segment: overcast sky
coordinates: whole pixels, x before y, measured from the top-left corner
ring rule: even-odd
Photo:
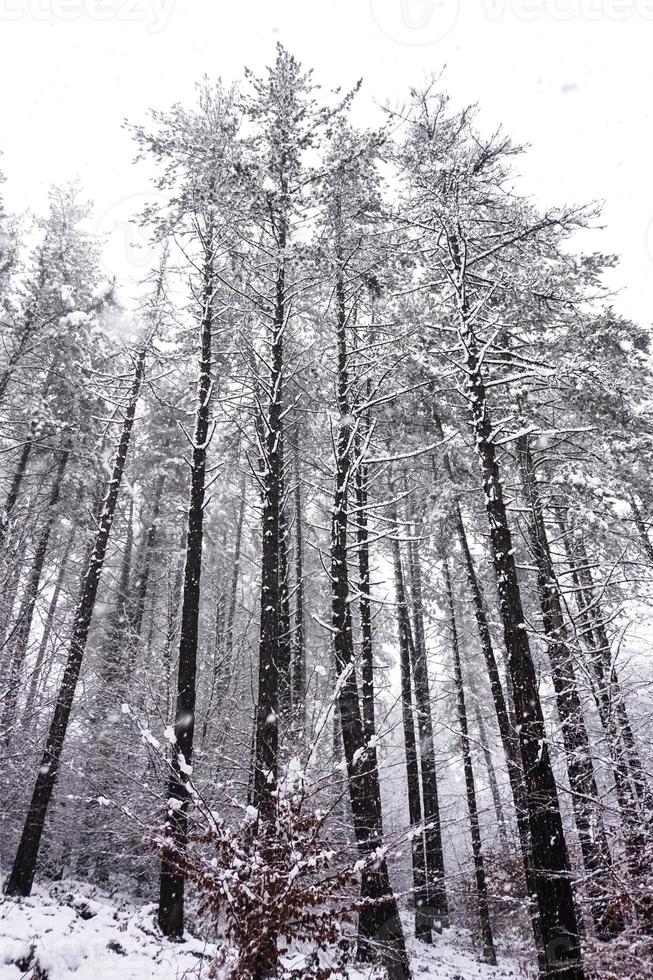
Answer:
[[[362,75],[364,84],[356,116],[373,124],[380,118],[375,103],[400,103],[408,87],[445,68],[444,83],[457,102],[479,101],[481,126],[501,123],[514,138],[531,146],[520,166],[525,186],[543,206],[604,199],[604,230],[584,237],[584,248],[619,252],[623,262],[610,284],[623,290],[615,302],[619,310],[649,324],[653,319],[653,206],[651,99],[653,95],[653,0],[0,0],[0,69],[2,114],[0,166],[7,176],[4,195],[10,208],[43,207],[48,185],[78,176],[96,208],[98,228],[111,234],[106,260],[108,270],[138,278],[149,256],[133,249],[134,235],[124,221],[147,197],[147,176],[133,165],[133,146],[120,124],[124,117],[141,122],[147,109],[193,98],[193,84],[205,74],[231,80],[247,65],[258,70],[273,57],[275,41],[283,41],[326,85],[349,85]]]

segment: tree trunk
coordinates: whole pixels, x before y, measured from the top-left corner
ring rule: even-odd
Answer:
[[[70,530],[66,539],[59,562],[59,569],[52,596],[47,612],[41,639],[34,668],[32,672],[29,689],[23,714],[24,722],[26,726],[31,724],[33,707],[36,697],[37,689],[47,650],[57,608],[67,568],[67,563],[77,532],[75,524],[71,521]]]
[[[192,769],[195,716],[198,633],[206,464],[212,386],[211,371],[211,351],[215,288],[212,251],[206,251],[203,274],[202,314],[200,328],[199,372],[193,442],[187,525],[186,546],[174,730],[175,740],[173,744],[168,787],[169,807],[166,820],[166,842],[162,855],[158,921],[164,936],[179,940],[183,938],[185,873],[181,864],[187,843],[190,796],[187,786]],[[205,248],[211,249],[210,239]]]
[[[635,500],[633,492],[629,494],[629,501],[641,545],[645,555],[649,563],[653,564],[653,544],[648,535],[648,530],[640,509]]]
[[[38,597],[42,575],[53,525],[57,515],[56,510],[59,500],[66,466],[69,458],[70,448],[66,447],[61,451],[60,458],[48,502],[48,514],[36,547],[31,573],[19,611],[18,624],[13,636],[12,651],[10,666],[8,691],[4,709],[2,722],[5,741],[9,743],[11,736],[10,730],[14,719],[23,665],[27,652],[34,611]]]
[[[294,450],[294,488],[293,492],[295,537],[294,544],[294,575],[295,601],[291,672],[293,716],[300,733],[305,732],[306,722],[306,662],[304,604],[303,534],[303,517],[300,463],[300,436],[298,423],[296,428]]]
[[[510,715],[509,707],[502,685],[493,645],[481,583],[477,575],[470,549],[459,503],[455,501],[452,510],[452,517],[461,548],[475,615],[479,639],[485,662],[499,730],[507,765],[508,776],[514,805],[527,892],[529,899],[529,914],[540,971],[544,975],[546,968],[545,957],[539,913],[539,904],[533,865],[531,834],[520,750],[516,730]],[[445,452],[443,459],[446,474],[453,482],[453,475],[449,458]],[[433,416],[437,434],[441,440],[444,436],[439,417],[435,412]]]
[[[292,703],[292,639],[290,605],[288,546],[289,538],[285,496],[283,496],[279,512],[279,653],[279,701],[280,715],[286,730],[288,727]],[[282,457],[280,471],[285,473],[283,440],[281,446]],[[281,484],[285,487],[285,474]]]
[[[115,606],[109,615],[100,671],[104,689],[104,710],[108,711],[111,700],[123,701],[125,696],[132,667],[132,658],[129,651],[130,635],[130,587],[133,547],[133,498],[129,503]]]
[[[638,798],[644,812],[650,821],[653,811],[653,797],[645,775],[628,715],[624,697],[612,659],[610,644],[599,599],[595,595],[591,569],[583,541],[579,540],[578,544],[580,563],[578,570],[582,588],[579,594],[593,627],[594,664],[598,685],[603,695],[607,694],[607,704],[604,696],[603,702],[615,716],[617,730],[624,746],[625,760]]]
[[[384,963],[392,980],[410,977],[410,970],[401,923],[385,860],[373,860],[372,856],[382,846],[380,788],[375,753],[368,748],[361,710],[355,666],[349,593],[348,558],[348,487],[352,469],[351,448],[353,434],[350,418],[346,304],[341,248],[337,245],[336,300],[337,402],[340,419],[336,443],[336,468],[331,526],[331,547],[332,617],[338,700],[355,834],[360,856],[365,862],[362,872],[358,954],[361,959],[369,961],[375,958],[377,945],[382,943]]]
[[[179,548],[179,556],[177,560],[172,583],[170,583],[170,568],[168,573],[166,633],[162,660],[164,673],[166,702],[165,709],[165,716],[166,720],[170,719],[171,710],[172,651],[179,624],[179,616],[184,583],[185,560],[181,556],[185,556],[187,537],[187,527],[184,527],[180,535]]]
[[[71,636],[68,658],[58,694],[54,712],[28,812],[12,870],[5,887],[6,894],[28,896],[31,891],[45,820],[59,770],[60,760],[82,662],[121,483],[145,367],[146,347],[145,343],[137,358],[134,377],[124,418],[121,437],[114,462],[111,480],[100,516],[95,542],[88,566]]]
[[[623,922],[608,921],[608,902],[602,893],[601,882],[612,865],[607,837],[598,809],[599,803],[590,745],[582,710],[555,572],[549,546],[543,511],[528,436],[518,439],[517,447],[525,494],[530,510],[528,525],[531,547],[537,569],[537,586],[557,705],[562,731],[574,813],[584,865],[590,879],[589,890],[593,895],[592,916],[599,938],[608,939],[623,928]]]
[[[434,745],[429,675],[423,614],[421,559],[417,538],[410,537],[409,545],[414,633],[408,630],[412,660],[420,744],[421,776],[425,825],[425,841],[428,895],[432,922],[438,932],[451,925],[445,883],[444,861]]]
[[[254,800],[264,821],[273,818],[278,775],[280,674],[282,669],[282,584],[280,553],[282,545],[283,521],[281,513],[284,495],[283,478],[283,389],[284,357],[283,336],[286,323],[286,268],[284,254],[287,238],[287,225],[284,215],[279,233],[280,258],[277,269],[272,331],[268,411],[264,442],[261,446],[264,469],[263,489],[261,607],[254,786]],[[276,968],[276,939],[274,948],[262,952],[261,969],[273,972]],[[271,961],[267,967],[263,961],[267,957]]]
[[[611,663],[609,642],[601,613],[593,594],[593,583],[583,543],[578,543],[580,563],[576,559],[568,539],[568,530],[562,517],[558,514],[558,523],[562,534],[575,588],[576,599],[581,617],[581,635],[587,647],[593,681],[593,689],[598,712],[603,726],[610,755],[629,871],[635,882],[648,873],[646,864],[647,842],[650,831],[650,808],[643,816],[637,804],[649,792],[642,769],[640,781],[636,781],[632,773],[641,765],[634,743],[633,735],[614,669]],[[639,915],[649,931],[653,928],[653,904],[646,894],[639,903]],[[629,740],[634,750],[634,757],[627,752]],[[619,711],[620,703],[624,711]]]
[[[575,588],[575,595],[581,619],[581,637],[588,651],[590,671],[596,705],[606,736],[613,764],[613,772],[622,818],[635,836],[634,842],[630,846],[635,854],[641,847],[641,833],[635,827],[634,820],[637,807],[637,797],[629,780],[629,769],[632,776],[632,759],[627,758],[626,749],[629,741],[634,749],[634,739],[619,687],[617,677],[611,662],[610,647],[601,612],[593,593],[593,583],[584,546],[581,542],[576,543],[579,553],[578,560],[571,547],[568,538],[568,530],[562,517],[558,514],[558,523],[562,534]],[[635,750],[634,768],[642,765]],[[645,779],[639,788],[646,788]]]
[[[497,825],[501,847],[508,850],[509,843],[505,817],[492,757],[482,716],[476,696],[470,682],[469,686],[474,699],[474,709],[476,725],[479,733],[479,740],[484,759]]]
[[[367,475],[367,467],[363,459],[359,458],[355,476],[356,506],[356,528],[357,534],[359,579],[358,583],[359,595],[359,611],[361,634],[361,686],[363,721],[368,741],[374,737],[375,733],[373,641],[370,582],[370,564],[367,507],[368,496]],[[362,438],[357,433],[355,442],[357,454],[360,458]]]
[[[246,500],[246,485],[244,476],[240,488],[240,502],[238,515],[234,548],[233,565],[225,623],[225,656],[228,667],[231,663],[233,649],[234,637],[233,630],[240,572],[242,541]]]
[[[22,483],[27,470],[27,466],[37,434],[37,419],[33,418],[30,424],[27,437],[22,447],[21,453],[4,506],[0,526],[0,549],[4,545],[5,539],[13,509],[17,501]],[[59,357],[56,354],[51,363],[40,394],[41,401],[45,400],[51,386]],[[0,402],[2,401],[6,387],[0,383]]]
[[[467,799],[470,823],[477,895],[477,905],[481,931],[484,962],[496,966],[496,957],[489,912],[489,907],[476,795],[467,717],[462,671],[457,632],[453,595],[447,558],[443,563],[450,625],[456,691]]]
[[[156,480],[146,534],[143,542],[137,575],[135,594],[132,607],[131,630],[133,636],[136,641],[140,639],[151,570],[152,558],[158,531],[158,522],[165,481],[165,474],[161,473]]]
[[[463,280],[459,297],[459,332],[466,359],[465,390],[483,484],[493,560],[498,588],[500,609],[519,731],[519,740],[530,827],[534,874],[546,961],[544,976],[567,980],[582,980],[583,974],[577,921],[569,873],[569,863],[554,775],[551,765],[534,664],[531,656],[505,503],[482,370],[482,360],[471,324]]]
[[[407,787],[415,908],[415,937],[427,943],[432,942],[431,925],[431,903],[427,886],[425,852],[425,836],[422,821],[422,811],[420,795],[418,755],[416,746],[411,683],[410,622],[405,590],[399,539],[395,535],[391,541],[395,581],[396,607],[400,660],[402,712],[406,761]],[[396,510],[390,518],[396,520]]]

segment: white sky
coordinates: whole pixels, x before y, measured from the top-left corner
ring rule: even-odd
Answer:
[[[133,165],[133,148],[121,125],[123,117],[142,122],[147,109],[193,98],[193,85],[204,73],[232,80],[245,64],[258,70],[274,56],[274,42],[281,40],[327,85],[349,85],[362,75],[365,82],[357,115],[373,124],[379,118],[373,102],[400,102],[409,86],[446,67],[444,84],[457,102],[479,101],[481,124],[490,128],[501,122],[514,139],[532,146],[520,165],[525,185],[544,206],[604,199],[604,230],[583,238],[585,249],[619,252],[623,262],[609,283],[622,290],[616,308],[648,324],[653,318],[653,202],[651,102],[653,94],[653,0],[231,0],[0,0],[1,167],[8,178],[3,190],[9,208],[43,207],[48,184],[78,177],[95,203],[99,228],[112,233],[106,260],[109,270],[138,279],[148,258],[131,247],[136,233],[123,223],[147,199],[147,176]]]

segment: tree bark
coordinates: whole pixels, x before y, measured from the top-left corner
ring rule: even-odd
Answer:
[[[500,842],[503,848],[507,849],[509,845],[506,821],[491,753],[488,742],[485,726],[477,699],[470,683],[470,690],[474,698],[474,707],[475,719],[479,735],[479,740],[484,759],[496,819]]]
[[[297,424],[294,443],[294,487],[293,492],[294,514],[294,598],[295,602],[294,617],[294,628],[292,648],[291,673],[293,716],[299,732],[304,732],[306,725],[306,656],[304,598],[303,537],[303,515],[300,460],[300,439],[299,424]]]
[[[336,250],[336,290],[337,402],[340,417],[336,445],[336,468],[331,526],[331,547],[332,616],[338,703],[356,840],[360,856],[365,862],[362,872],[358,956],[366,962],[375,958],[377,945],[382,943],[384,964],[391,980],[410,978],[410,970],[398,908],[390,883],[386,859],[372,860],[372,856],[382,847],[380,790],[375,752],[368,747],[361,710],[355,666],[349,593],[348,558],[348,489],[352,467],[351,450],[353,435],[350,418],[346,300],[341,248],[338,240]]]
[[[233,652],[234,638],[234,622],[240,572],[242,541],[246,500],[246,485],[244,477],[240,487],[240,502],[238,515],[234,548],[233,565],[225,623],[225,656],[227,665],[230,665]]]
[[[425,827],[425,840],[427,879],[430,913],[433,925],[438,931],[450,926],[450,916],[446,891],[442,837],[432,719],[430,687],[424,625],[421,566],[421,558],[417,538],[411,537],[409,545],[414,632],[408,630],[415,690],[420,747],[421,776]]]
[[[11,873],[5,887],[6,894],[28,896],[31,891],[45,820],[59,770],[61,756],[87,639],[123,474],[144,373],[147,347],[144,343],[137,358],[134,377],[124,418],[121,436],[114,462],[111,480],[100,516],[95,542],[88,566],[71,636],[68,658],[58,694],[54,712],[25,823]]]
[[[593,897],[591,909],[598,938],[608,939],[623,929],[624,921],[614,921],[608,910],[608,901],[602,892],[601,881],[611,867],[610,850],[602,819],[598,809],[599,803],[590,745],[581,705],[556,576],[550,551],[541,499],[528,437],[518,439],[517,448],[525,495],[530,511],[528,526],[531,548],[537,569],[537,587],[553,682],[561,725],[571,791],[573,809],[584,865],[589,877],[589,890]]]
[[[133,544],[133,499],[129,502],[116,599],[114,607],[109,614],[100,672],[104,687],[104,711],[108,710],[111,699],[123,701],[131,671],[131,658],[129,652],[130,636],[131,604],[130,585],[132,566]]]
[[[188,836],[188,814],[190,803],[188,784],[192,768],[195,715],[199,610],[202,559],[206,464],[212,387],[211,370],[211,352],[214,305],[215,279],[213,269],[212,237],[210,235],[206,245],[203,274],[202,311],[200,326],[199,372],[193,442],[187,525],[186,545],[174,730],[175,740],[173,744],[168,787],[169,808],[166,819],[166,842],[162,854],[158,921],[163,934],[170,938],[179,940],[183,938],[185,876],[182,864]]]
[[[285,270],[280,269],[277,283],[278,309],[274,324],[267,435],[264,451],[264,491],[262,525],[262,543],[261,614],[255,756],[254,799],[264,819],[272,819],[278,775],[278,757],[279,735],[278,729],[280,648],[279,525],[282,494],[282,473],[280,449],[282,425],[283,326],[284,321]]]
[[[628,869],[635,882],[648,873],[646,864],[647,842],[649,836],[652,807],[641,812],[637,803],[647,799],[648,788],[642,769],[639,784],[633,776],[633,767],[641,766],[616,675],[611,662],[609,642],[600,608],[594,596],[592,578],[584,545],[578,541],[579,557],[575,556],[568,538],[568,530],[562,516],[558,513],[557,518],[562,535],[575,588],[576,600],[581,617],[581,636],[587,648],[597,710],[606,734],[606,740],[612,763],[612,769],[621,819]],[[653,904],[646,894],[639,903],[638,912],[648,931],[653,930]],[[629,740],[634,750],[634,757],[627,752]]]
[[[565,980],[583,980],[579,934],[569,873],[569,863],[554,775],[551,765],[535,670],[529,646],[514,555],[493,434],[493,425],[487,401],[482,363],[468,308],[462,258],[457,257],[459,334],[465,355],[465,392],[483,484],[493,561],[499,594],[499,603],[519,731],[519,741],[530,829],[534,875],[546,961],[544,976]],[[455,256],[456,239],[451,241]]]
[[[158,523],[165,482],[165,474],[161,472],[156,479],[148,524],[142,547],[136,581],[135,596],[133,601],[130,627],[133,636],[136,641],[140,639],[151,570],[152,558],[158,532]]]
[[[581,587],[578,597],[584,604],[585,610],[593,627],[592,632],[594,655],[593,662],[602,702],[607,711],[614,713],[617,735],[623,741],[625,761],[641,807],[651,821],[653,813],[653,797],[644,772],[629,717],[623,693],[611,655],[611,648],[599,599],[595,595],[594,584],[590,565],[583,541],[579,540],[578,544],[580,563],[578,570]]]
[[[64,475],[70,452],[69,446],[62,449],[59,462],[48,502],[48,514],[37,543],[31,572],[19,612],[17,629],[14,631],[11,656],[8,691],[4,709],[2,722],[5,741],[9,743],[11,736],[11,726],[13,722],[17,703],[21,676],[28,646],[34,612],[39,593],[41,579],[53,526],[57,514],[56,510],[60,497]]]
[[[35,423],[32,422],[28,436],[23,445],[17,466],[4,505],[0,526],[0,548],[4,544],[13,510],[18,498],[21,485],[27,469],[27,465],[33,445],[35,436]]]
[[[450,625],[454,672],[465,779],[475,873],[478,913],[480,922],[484,962],[496,966],[496,956],[490,919],[487,886],[485,873],[476,794],[468,726],[466,705],[456,623],[454,602],[448,562],[446,558],[443,564]]]
[[[460,545],[472,600],[479,638],[485,662],[500,735],[507,765],[507,770],[515,811],[526,885],[529,901],[529,915],[541,975],[546,971],[545,955],[539,913],[539,904],[533,865],[530,827],[521,757],[516,730],[510,715],[509,705],[504,692],[494,650],[481,583],[477,575],[470,549],[459,503],[455,500],[452,510],[452,517]],[[453,482],[453,474],[448,456],[444,452],[443,461],[446,474]],[[433,416],[437,434],[441,440],[445,438],[439,418],[435,412]]]
[[[37,419],[33,418],[30,424],[27,437],[22,447],[20,456],[4,506],[0,523],[0,549],[4,544],[11,516],[19,495],[21,486],[27,470],[28,463],[37,435]],[[55,355],[49,367],[40,395],[42,402],[46,397],[51,386],[59,356]],[[0,383],[0,403],[3,399],[4,389]]]
[[[364,460],[360,458],[362,440],[357,433],[355,441],[358,459],[355,476],[356,508],[356,526],[358,549],[358,570],[359,611],[361,634],[361,686],[363,721],[368,742],[374,738],[376,728],[375,721],[374,665],[373,660],[374,645],[371,609],[370,562],[367,506],[368,498],[368,484],[367,467]]]
[[[77,531],[75,524],[71,521],[70,529],[64,545],[59,563],[59,569],[52,596],[47,612],[41,639],[34,668],[32,672],[29,689],[23,714],[24,725],[30,725],[32,720],[32,712],[43,665],[46,656],[55,616],[67,568],[68,559],[72,548]]]
[[[649,563],[653,564],[653,544],[649,537],[647,527],[640,509],[635,500],[633,492],[629,493],[629,501],[641,545]]]
[[[395,583],[397,624],[400,660],[402,713],[406,762],[407,789],[415,907],[415,937],[427,943],[432,942],[431,925],[431,902],[427,885],[425,851],[425,834],[422,822],[422,810],[420,794],[418,757],[415,733],[411,684],[410,621],[405,589],[399,540],[395,535],[391,542]],[[396,508],[393,517],[396,525]]]

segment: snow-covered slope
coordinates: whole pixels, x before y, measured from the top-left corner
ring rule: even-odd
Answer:
[[[50,980],[179,980],[186,978],[209,978],[210,967],[220,952],[220,947],[192,938],[181,944],[169,943],[161,937],[155,924],[152,905],[137,906],[74,882],[63,882],[47,887],[35,887],[32,897],[18,901],[5,899],[0,906],[0,980],[20,980],[22,976],[31,977],[37,962]],[[525,975],[512,963],[504,963],[494,970],[477,962],[466,931],[450,930],[429,949],[411,940],[411,956],[415,980],[496,980],[507,977],[523,980]],[[356,969],[351,971],[351,980],[369,980],[377,971]]]
[[[35,888],[32,897],[19,901],[5,899],[0,908],[0,980],[17,980],[37,961],[51,980],[73,977],[77,980],[172,980],[186,976],[208,976],[209,966],[217,951],[215,947],[194,939],[181,944],[167,943],[159,934],[153,918],[153,905],[136,907],[110,899],[95,890],[83,890],[80,885],[62,883],[49,889]]]

